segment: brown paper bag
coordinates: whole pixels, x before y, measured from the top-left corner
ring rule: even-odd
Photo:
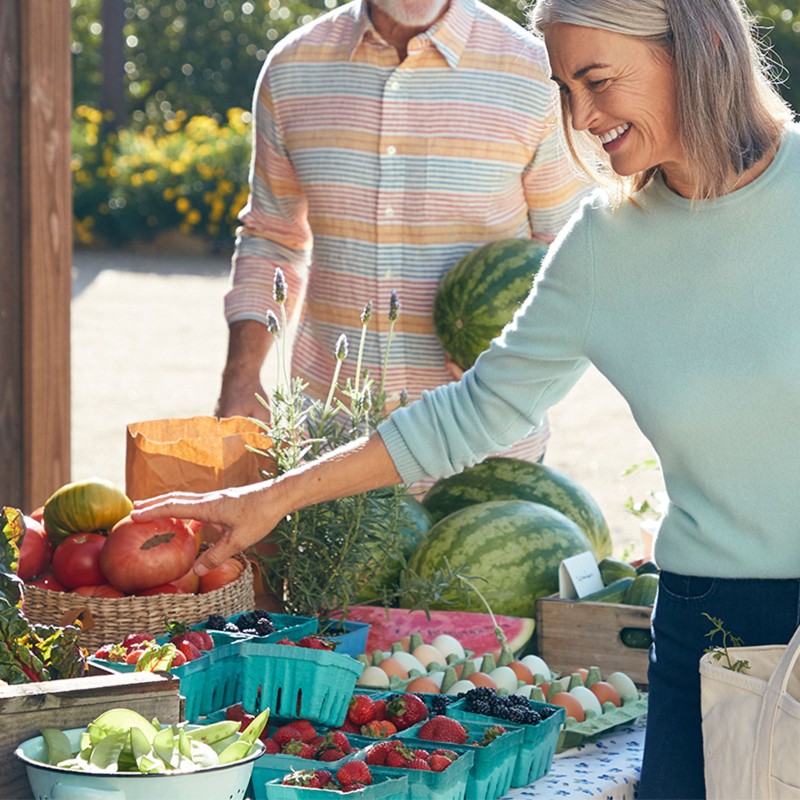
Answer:
[[[206,492],[228,487],[244,485],[262,480],[259,470],[270,466],[265,458],[246,450],[248,445],[263,450],[270,446],[270,440],[254,422],[244,417],[215,418],[208,415],[183,419],[161,419],[130,423],[127,427],[126,462],[126,493],[133,501],[172,491]]]

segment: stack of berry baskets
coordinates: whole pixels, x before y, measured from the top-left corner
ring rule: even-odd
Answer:
[[[193,626],[196,630],[219,631],[236,637],[241,642],[246,638],[253,641],[270,642],[285,638],[295,641],[316,632],[318,623],[316,618],[295,616],[268,612],[262,608],[225,617],[217,614],[209,616],[206,622]],[[237,647],[213,652],[207,679],[207,692],[211,694],[208,707],[213,710],[225,708],[241,699],[243,672],[243,664]]]
[[[565,708],[534,701],[518,695],[501,695],[489,687],[475,687],[447,706],[447,715],[468,724],[472,722],[520,726],[524,732],[518,749],[511,780],[511,787],[526,786],[542,777],[549,771],[555,752],[560,730],[565,720]]]
[[[357,679],[364,666],[353,657],[334,652],[332,643],[317,634],[309,634],[294,642],[284,637],[275,643],[247,641],[242,643],[239,651],[243,666],[242,703],[246,711],[255,714],[265,708],[270,708],[273,714],[281,717],[304,718],[323,725],[338,726],[344,721]]]
[[[403,775],[392,776],[375,774],[364,761],[354,760],[345,764],[336,770],[328,769],[313,769],[295,771],[281,778],[268,782],[265,786],[265,795],[268,800],[298,800],[308,796],[309,799],[319,796],[317,790],[321,789],[349,793],[362,800],[379,800],[379,798],[403,798],[410,797],[407,777]]]
[[[131,633],[118,642],[103,645],[89,657],[89,661],[117,672],[150,671],[168,671],[180,679],[180,692],[185,698],[185,719],[193,724],[201,717],[219,709],[215,695],[215,683],[212,672],[212,663],[223,663],[232,658],[236,658],[241,643],[249,638],[245,635],[218,631],[187,630],[181,623],[172,623],[172,632],[164,636],[156,637],[145,631]]]

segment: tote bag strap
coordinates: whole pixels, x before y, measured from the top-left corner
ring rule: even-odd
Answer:
[[[753,750],[752,788],[750,796],[754,798],[771,798],[770,777],[772,772],[773,742],[781,697],[785,694],[790,678],[800,655],[800,628],[797,628],[785,651],[767,683],[763,697]]]

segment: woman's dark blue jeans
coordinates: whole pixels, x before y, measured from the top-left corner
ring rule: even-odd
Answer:
[[[723,579],[688,576],[662,571],[653,618],[653,645],[650,652],[648,713],[644,755],[638,797],[642,800],[682,800],[705,797],[701,719],[699,661],[707,647],[722,644],[719,633],[712,641],[708,637],[713,625],[702,613],[721,618],[725,629],[749,646],[787,643],[800,623],[800,580]],[[731,725],[734,729],[738,722],[732,718]]]

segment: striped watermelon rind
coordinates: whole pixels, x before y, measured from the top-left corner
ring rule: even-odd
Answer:
[[[557,591],[559,566],[562,560],[591,549],[588,538],[574,522],[553,508],[523,500],[499,500],[472,505],[461,509],[437,522],[411,556],[408,569],[423,579],[431,579],[437,570],[460,569],[473,578],[475,586],[485,598],[493,612],[511,616],[536,618],[536,600]],[[476,593],[453,590],[430,604],[433,609],[453,608],[464,611],[484,611],[485,607]]]
[[[443,348],[450,358],[463,369],[468,369],[509,322],[532,288],[534,278],[547,251],[547,245],[537,240],[516,238],[499,240],[479,247],[464,256],[452,266],[440,281],[435,299],[433,315],[434,328]]]
[[[436,522],[462,508],[487,501],[520,499],[542,504],[558,510],[578,525],[588,537],[597,561],[612,554],[612,541],[607,523],[598,504],[587,490],[567,475],[544,465],[506,457],[493,457],[450,477],[439,480],[430,489],[422,501]]]

